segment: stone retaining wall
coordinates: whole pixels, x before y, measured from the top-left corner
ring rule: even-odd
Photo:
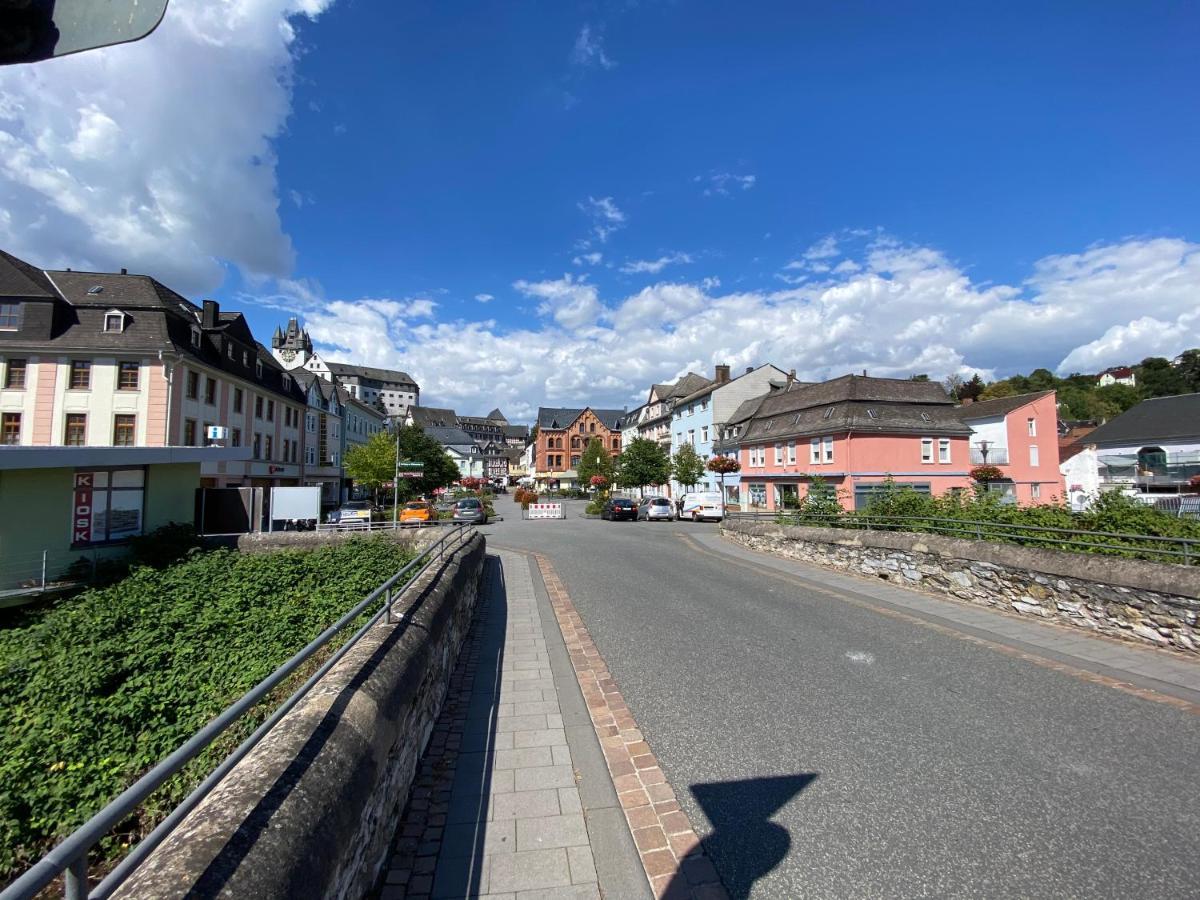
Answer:
[[[268,900],[316,897],[357,900],[371,890],[382,867],[419,762],[445,698],[452,670],[474,614],[484,562],[485,541],[479,534],[410,587],[403,599],[412,605],[408,623],[376,626],[351,650],[178,827],[117,892],[123,898],[206,897],[227,896]]]
[[[1200,568],[1086,554],[1074,554],[1000,543],[910,533],[861,531],[778,525],[771,523],[729,521],[722,526],[723,536],[750,548],[831,568],[947,595],[968,602],[1048,619],[1112,636],[1200,655]]]

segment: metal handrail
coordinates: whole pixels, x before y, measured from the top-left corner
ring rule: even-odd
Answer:
[[[65,872],[64,894],[68,900],[97,900],[109,897],[186,816],[289,710],[299,703],[318,680],[336,664],[381,617],[390,624],[392,605],[407,585],[414,582],[443,555],[463,545],[469,526],[461,523],[426,548],[320,634],[197,732],[65,839],[0,893],[0,900],[28,900]],[[188,763],[377,600],[383,595],[383,606],[314,673],[148,835],[89,893],[87,885],[87,854],[113,828],[137,808],[154,791]],[[397,581],[411,572],[410,578],[393,594]]]
[[[1160,556],[1180,557],[1187,566],[1200,559],[1200,539],[1058,528],[1058,527],[919,516],[882,516],[863,513],[845,517],[828,514],[800,514],[787,510],[775,512],[732,512],[726,517],[731,520],[755,520],[789,518],[799,521],[811,521],[837,528],[875,530],[905,530],[905,523],[929,523],[931,530],[971,535],[983,540],[985,533],[990,537],[1010,538],[1014,540]],[[1071,538],[1108,538],[1122,541],[1159,543],[1172,546],[1140,547],[1103,541],[1075,540]],[[1056,534],[1064,537],[1041,537],[1044,533]],[[1039,534],[1023,534],[1019,532],[1035,532]]]

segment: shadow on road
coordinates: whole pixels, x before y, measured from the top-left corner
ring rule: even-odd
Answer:
[[[814,772],[794,775],[765,777],[734,781],[691,785],[691,790],[715,830],[702,841],[705,852],[711,860],[732,900],[745,900],[757,880],[770,873],[786,856],[792,843],[787,829],[769,820],[801,791],[818,777]],[[684,860],[665,896],[688,896],[688,861]]]

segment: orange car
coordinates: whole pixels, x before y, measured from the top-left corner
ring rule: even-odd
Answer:
[[[427,523],[434,520],[432,505],[424,501],[412,501],[405,504],[400,513],[399,520],[401,524],[414,524]]]

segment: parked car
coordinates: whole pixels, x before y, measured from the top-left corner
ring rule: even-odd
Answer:
[[[686,494],[682,497],[681,519],[689,519],[694,522],[709,519],[719,521],[723,518],[721,496],[719,492],[699,492]]]
[[[480,499],[472,497],[459,500],[455,505],[452,520],[456,522],[463,522],[480,525],[487,524],[488,517],[483,503]]]
[[[372,520],[372,504],[366,500],[348,501],[339,508],[331,513],[329,517],[329,522],[341,526],[356,526],[367,527]]]
[[[435,517],[431,505],[425,501],[409,501],[401,510],[399,518],[401,524],[417,525],[433,521]]]
[[[632,500],[625,498],[611,498],[602,506],[601,518],[613,521],[625,519],[632,521],[637,520],[637,506]]]
[[[664,497],[650,497],[642,500],[637,511],[637,520],[643,520],[647,521],[656,520],[672,521],[674,517],[674,510],[671,501]]]

